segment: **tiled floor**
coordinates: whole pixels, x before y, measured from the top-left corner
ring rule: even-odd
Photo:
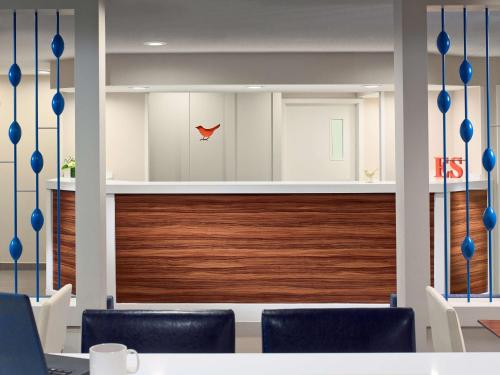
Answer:
[[[33,270],[20,270],[18,273],[18,283],[19,293],[26,294],[30,296],[34,296],[36,292],[36,272]],[[13,270],[8,270],[0,269],[0,292],[13,292],[14,288],[14,274]],[[45,270],[40,272],[40,295],[45,295]]]

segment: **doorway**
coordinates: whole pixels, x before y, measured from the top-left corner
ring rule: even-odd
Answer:
[[[308,102],[289,102],[284,104],[283,163],[283,179],[290,181],[350,181],[357,180],[357,153],[356,149],[357,105],[350,103],[338,103],[326,101],[312,101]]]

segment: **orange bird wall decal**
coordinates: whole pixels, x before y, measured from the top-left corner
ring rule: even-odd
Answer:
[[[200,140],[200,141],[204,141],[208,140],[221,125],[220,124],[208,129],[200,125],[195,127],[198,130],[202,137]]]

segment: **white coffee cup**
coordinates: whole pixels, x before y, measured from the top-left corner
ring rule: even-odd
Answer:
[[[118,375],[135,374],[139,369],[139,357],[137,352],[133,349],[128,349],[125,345],[112,343],[93,345],[89,350],[90,356],[90,375]],[[129,353],[135,355],[136,365],[132,371],[127,365],[127,359]]]

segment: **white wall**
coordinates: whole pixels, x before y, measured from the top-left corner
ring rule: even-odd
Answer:
[[[236,102],[237,126],[236,155],[237,153],[237,180],[243,181],[272,180],[272,101],[270,92],[260,94],[237,94]]]
[[[374,177],[375,181],[380,179],[380,132],[380,117],[379,98],[377,93],[376,95],[360,96],[363,102],[360,108],[359,117],[359,177],[362,181],[367,179],[364,173],[365,169],[370,172],[376,170]],[[394,113],[394,94],[391,92],[384,92],[385,98],[383,102],[384,107],[383,112],[383,118],[385,130],[385,147],[383,154],[386,161],[386,180],[395,181],[395,173],[394,169],[395,163],[394,130],[395,132]],[[357,99],[358,97],[355,93],[337,93],[333,94],[329,93],[296,93],[286,95],[287,98],[348,99],[346,98]]]
[[[29,192],[18,192],[18,236],[21,240],[23,245],[23,254],[18,262],[31,263],[35,261],[35,233],[31,226],[30,217],[35,205],[35,195],[32,191],[35,187],[35,176],[30,165],[30,159],[35,146],[34,105],[34,77],[29,75],[23,75],[21,83],[18,89],[18,121],[22,128],[22,137],[18,145],[18,190],[28,190]],[[53,128],[39,130],[39,147],[44,159],[44,168],[40,175],[40,207],[45,214],[45,205],[46,199],[45,180],[56,175],[55,161],[55,117],[51,108],[51,101],[54,91],[49,88],[49,80],[47,76],[39,76],[39,126]],[[13,164],[0,163],[0,262],[12,262],[7,246],[13,236]],[[0,161],[13,161],[13,147],[8,137],[8,130],[13,118],[13,109],[12,88],[6,76],[2,75],[0,79]],[[45,262],[45,225],[40,234],[40,249],[41,261]]]
[[[149,129],[149,166],[150,180],[155,181],[206,180],[226,180],[226,150],[228,142],[234,146],[234,132],[230,131],[234,124],[234,111],[227,108],[234,106],[229,99],[235,94],[213,93],[152,93],[148,95]],[[201,140],[202,136],[196,127],[200,126],[211,128],[220,124],[209,140]]]
[[[273,103],[270,93],[235,94],[227,93],[151,93],[149,97],[149,132],[150,174],[152,180],[272,180],[273,137],[281,137],[281,162],[275,164],[282,168],[282,180],[337,180],[354,179],[353,164],[343,172],[337,162],[330,162],[328,155],[318,156],[319,151],[328,149],[328,143],[324,148],[317,146],[328,137],[310,130],[317,121],[313,112],[319,110],[313,106],[309,109],[297,107],[283,110],[282,128],[273,123]],[[365,181],[364,171],[379,169],[380,152],[379,133],[379,97],[364,97],[359,120],[359,178]],[[481,159],[481,93],[479,87],[469,87],[469,114],[475,128],[475,135],[470,144],[470,178],[479,178],[482,172]],[[384,92],[383,117],[385,132],[385,148],[382,152],[385,159],[385,180],[395,181],[395,143],[394,93]],[[459,127],[464,115],[463,90],[451,91],[453,104],[448,114],[448,156],[464,156],[464,146],[459,135]],[[429,176],[434,176],[434,156],[442,156],[442,117],[436,105],[437,91],[430,91],[429,99]],[[221,127],[210,141],[200,141],[195,126],[201,124],[211,126],[221,122]],[[330,94],[287,94],[286,98],[313,98],[330,99],[338,96]],[[289,134],[286,123],[296,121],[299,127]],[[343,99],[356,98],[352,95],[343,95]],[[309,130],[303,134],[298,134],[295,130]],[[379,170],[374,177],[378,179],[380,175]],[[311,162],[316,167],[310,168]]]
[[[385,100],[385,113],[384,117],[385,121],[386,146],[384,151],[386,164],[385,179],[389,181],[395,181],[396,177],[395,166],[395,159],[396,155],[395,148],[395,100],[393,92],[386,92],[384,102]]]
[[[189,179],[193,181],[218,181],[225,180],[225,161],[224,146],[225,142],[233,142],[235,141],[226,139],[225,134],[226,123],[225,120],[225,93],[190,93],[189,127]],[[208,140],[201,140],[203,137],[196,128],[198,125],[208,129],[221,125]]]
[[[189,147],[189,143],[185,144],[189,138],[189,129],[182,124],[189,124],[189,93],[153,93],[148,95],[149,167],[149,178],[153,181],[177,181],[184,180],[182,173],[182,150]],[[186,166],[189,160],[185,160]]]
[[[198,53],[110,54],[106,56],[107,66],[107,77],[106,81],[108,85],[125,87],[137,85],[159,86],[212,85],[250,85],[257,83],[265,85],[326,85],[333,84],[362,85],[367,83],[394,84],[394,52],[366,53],[337,52],[317,53],[259,53]],[[458,54],[447,56],[447,84],[452,85],[461,85],[460,77],[457,73],[463,58]],[[428,54],[428,84],[441,84],[441,63],[439,53]],[[61,60],[61,86],[67,88],[74,88],[74,60],[69,58]],[[469,56],[469,60],[475,69],[470,85],[483,85],[485,81],[484,57]],[[498,84],[500,80],[499,69],[500,57],[490,57],[490,72],[492,85]],[[53,60],[51,70],[55,71],[55,64]],[[55,87],[55,77],[52,82]]]
[[[360,126],[364,133],[361,137],[361,144],[364,149],[364,153],[360,162],[360,171],[370,168],[375,169],[379,159],[379,139],[378,135],[379,121],[378,99],[368,98],[364,100],[364,121],[361,122]],[[469,149],[470,157],[470,179],[480,179],[483,172],[481,163],[482,149],[482,118],[481,87],[469,87],[469,116],[474,126],[474,136],[470,143]],[[459,134],[460,125],[464,117],[464,93],[462,89],[451,91],[452,106],[447,115],[447,149],[448,157],[465,157],[464,146]],[[433,178],[435,169],[434,156],[442,156],[442,115],[439,111],[436,104],[438,91],[430,91],[428,104],[429,112],[428,116],[429,122],[429,176]],[[386,180],[395,181],[395,148],[394,137],[395,133],[394,102],[394,92],[385,92],[384,107],[385,133],[385,153]],[[460,180],[466,179],[464,175]]]
[[[381,84],[393,84],[393,65],[394,57],[392,52],[382,53],[321,53],[188,53],[110,54],[106,56],[107,66],[107,74],[106,81],[108,85],[125,87],[137,85],[158,86],[171,85],[175,86],[194,85],[232,85],[236,84],[247,85],[258,83],[266,85],[343,84],[365,84],[375,79]],[[61,85],[66,88],[74,87],[74,59],[63,59],[61,67]],[[51,71],[55,70],[53,65]]]
[[[360,156],[359,168],[360,170],[360,180],[365,180],[366,178],[364,171],[372,172],[376,170],[374,177],[374,181],[380,179],[380,169],[379,162],[380,158],[379,151],[379,133],[380,129],[379,112],[379,98],[368,98],[364,100],[363,107],[363,121],[360,121],[359,127],[360,137],[360,147],[363,151]]]
[[[146,160],[147,144],[146,107],[145,96],[141,94],[109,93],[106,97],[106,157],[107,171],[112,174],[113,179],[122,180],[147,180],[147,165]]]
[[[177,181],[181,180],[202,181],[246,180],[270,180],[272,176],[272,104],[271,93],[244,94],[224,93],[151,93],[148,100],[149,120],[149,136],[150,180],[155,181]],[[209,140],[200,140],[201,136],[195,126],[199,125],[209,128],[219,124],[221,125]]]
[[[314,103],[285,104],[283,135],[284,140],[282,180],[295,181],[345,181],[356,180],[356,160],[357,156],[356,141],[357,106],[353,104],[320,104]],[[343,119],[343,160],[335,161],[330,160],[330,123],[331,119]]]
[[[147,180],[147,164],[146,160],[147,152],[146,142],[147,138],[147,127],[145,94],[136,93],[107,93],[106,98],[106,165],[107,173],[111,175],[113,179],[128,180]],[[63,159],[71,155],[75,157],[77,162],[77,175],[78,173],[78,155],[75,155],[75,139],[74,94],[65,92],[66,107],[62,117],[62,145],[61,158]]]
[[[483,173],[481,161],[482,153],[482,142],[481,89],[478,87],[470,87],[468,92],[469,106],[469,117],[473,124],[474,128],[474,135],[469,144],[469,171],[471,179],[479,179]],[[452,105],[447,115],[447,157],[460,157],[465,158],[465,147],[459,133],[460,125],[464,118],[464,90],[457,90],[450,92]],[[439,111],[436,104],[438,93],[437,91],[429,92],[429,163],[430,177],[434,176],[435,166],[434,156],[443,156],[442,133],[442,115]],[[464,176],[456,181],[465,180],[465,164],[461,164],[464,170]]]

